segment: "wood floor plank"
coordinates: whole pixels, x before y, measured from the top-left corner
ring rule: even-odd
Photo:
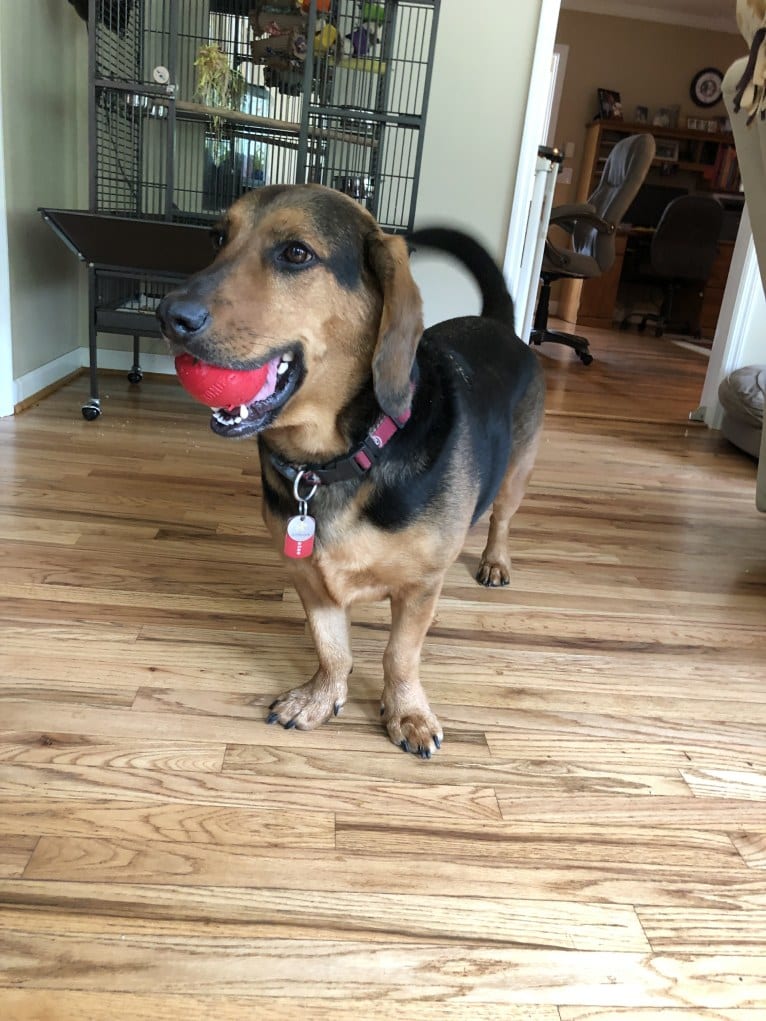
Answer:
[[[262,781],[257,777],[208,773],[182,774],[156,770],[125,770],[77,766],[57,767],[50,764],[31,766],[0,764],[0,787],[6,797],[23,798],[38,794],[42,785],[50,796],[92,799],[108,797],[149,801],[178,801],[286,811],[326,811],[330,804],[335,811],[372,811],[385,801],[393,814],[442,815],[445,810],[459,818],[494,819],[499,817],[496,795],[491,787],[430,784],[426,772],[421,773],[422,781],[397,782],[312,780],[299,785],[289,778],[275,777]]]
[[[91,766],[115,769],[140,769],[182,772],[221,772],[227,748],[221,744],[186,743],[158,740],[151,742],[138,742],[131,746],[120,743],[104,743],[93,735],[71,735],[48,733],[16,733],[15,738],[0,744],[0,762],[25,764],[46,763],[57,766],[68,765]]]
[[[766,770],[759,772],[749,769],[691,769],[683,770],[682,775],[696,796],[702,798],[713,798],[750,799],[763,803],[766,799]]]
[[[409,821],[380,816],[338,813],[336,823],[336,845],[338,850],[366,855],[396,855],[421,853],[439,861],[464,860],[479,862],[530,864],[543,861],[549,866],[569,864],[607,865],[617,860],[626,865],[684,868],[694,872],[737,869],[740,857],[727,834],[712,832],[706,829],[653,828],[625,823],[605,829],[600,821],[531,820],[520,825],[514,822],[494,822],[468,823],[453,819]]]
[[[233,845],[250,848],[315,848],[332,849],[335,845],[335,817],[330,811],[314,811],[303,814],[277,814],[270,810],[199,804],[192,800],[187,803],[152,803],[105,798],[100,800],[31,797],[17,800],[0,799],[0,834],[19,834],[56,836],[121,838],[178,841],[222,847]]]
[[[579,1007],[561,1006],[559,1012],[561,1021],[761,1021],[762,1008],[731,1008],[719,1007],[711,1008],[657,1007],[627,1007],[623,1008],[601,1007]]]
[[[76,980],[78,989],[154,993],[159,986],[169,993],[256,995],[265,996],[311,996],[341,1001],[353,998],[361,987],[366,995],[385,996],[392,1004],[405,1000],[416,1013],[417,999],[456,994],[469,1002],[523,1004],[585,1004],[627,1006],[713,1006],[731,1007],[766,1004],[766,959],[711,955],[701,960],[627,953],[440,946],[383,942],[376,944],[330,941],[217,939],[213,931],[203,935],[125,934],[118,919],[111,932],[99,932],[99,938],[39,930],[32,924],[0,930],[0,963],[9,984],[32,989],[68,989]],[[338,980],[328,984],[327,974],[337,970]]]
[[[600,791],[612,790],[633,794],[682,796],[687,792],[679,775],[653,775],[649,772],[611,771],[608,767],[569,763],[557,769],[546,763],[498,759],[474,762],[469,759],[458,759],[454,756],[430,764],[428,776],[435,783],[478,786],[512,782],[535,789],[542,787],[551,791],[596,789]],[[412,766],[404,756],[381,755],[365,757],[362,762],[350,764],[345,753],[317,749],[305,750],[297,742],[291,747],[272,747],[261,745],[228,745],[222,773],[252,773],[261,777],[291,777],[295,779],[325,779],[352,780],[355,776],[379,780],[405,780],[412,775]]]
[[[180,1018],[213,1018],[217,1021],[252,1021],[255,1013],[272,1021],[296,1021],[301,1018],[321,1021],[390,1021],[393,1005],[384,992],[375,1000],[360,990],[349,1002],[294,996],[281,998],[222,995],[147,994],[90,992],[78,990],[21,990],[0,986],[0,998],[7,1021],[90,1021],[102,1017],[113,1017],[123,1021],[176,1021]],[[417,1006],[418,1021],[522,1021],[559,1021],[559,1014],[553,1006],[516,1006],[505,1003],[467,1003],[440,998],[430,1001],[421,999]],[[730,1012],[720,1021],[756,1021],[755,1017],[736,1017]],[[679,1021],[700,1021],[696,1016]]]
[[[24,874],[24,882],[34,879],[67,882],[101,881],[191,887],[199,885],[242,888],[391,893],[401,896],[424,894],[550,901],[568,900],[584,904],[631,904],[711,907],[737,911],[745,904],[758,908],[766,906],[766,878],[739,863],[724,866],[719,859],[715,870],[691,867],[676,861],[662,865],[662,848],[646,855],[643,861],[636,854],[621,864],[590,859],[575,846],[552,853],[549,863],[544,857],[492,860],[477,855],[421,855],[416,838],[408,853],[393,854],[384,848],[381,854],[352,851],[311,851],[287,846],[259,853],[258,848],[185,844],[179,841],[140,841],[117,837],[111,839],[68,837],[45,838]],[[545,854],[545,840],[531,847]]]
[[[698,798],[647,798],[641,797],[627,798],[606,793],[599,798],[599,819],[603,825],[648,825],[654,828],[700,827],[715,832],[727,833],[763,823],[764,805],[754,799]],[[567,819],[571,824],[587,822],[592,818],[592,804],[588,805],[588,797],[574,794],[568,798],[535,799],[522,797],[513,789],[496,787],[503,820],[519,823],[527,819]]]
[[[649,945],[633,908],[625,905],[590,905],[562,900],[548,903],[531,900],[476,897],[466,901],[454,896],[300,891],[271,888],[224,888],[123,885],[59,881],[54,909],[44,906],[39,889],[31,890],[22,911],[13,906],[13,888],[2,899],[5,926],[26,926],[33,904],[36,925],[50,929],[67,917],[67,931],[97,935],[113,930],[116,917],[121,919],[123,935],[144,934],[151,918],[151,929],[158,937],[190,934],[215,926],[217,934],[228,939],[304,939],[366,942],[390,939],[411,943],[450,944],[454,946],[508,946],[635,953],[649,951]]]
[[[736,914],[728,911],[688,907],[681,909],[677,908],[639,907],[638,912],[644,930],[653,950],[658,953],[685,954],[743,954],[749,956],[766,956],[766,909],[744,908]]]
[[[1,831],[0,836],[0,877],[20,877],[26,867],[37,842],[37,836],[28,833],[18,832],[9,832]]]
[[[732,842],[749,868],[754,869],[766,869],[766,822],[760,832],[754,829],[747,832],[737,832],[732,834]]]

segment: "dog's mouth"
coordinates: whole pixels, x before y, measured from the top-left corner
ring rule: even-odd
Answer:
[[[303,360],[299,349],[292,348],[285,351],[270,360],[266,365],[267,372],[265,380],[258,391],[250,400],[235,406],[213,408],[210,424],[213,431],[218,435],[229,438],[241,438],[260,432],[274,420],[281,409],[293,395],[302,383],[304,372]]]

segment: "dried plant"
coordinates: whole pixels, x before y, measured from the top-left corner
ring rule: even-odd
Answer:
[[[203,104],[211,108],[239,110],[245,91],[246,83],[242,73],[232,68],[226,55],[216,43],[200,46],[194,65],[197,72],[196,94]],[[222,160],[225,154],[222,144],[224,116],[212,115],[210,119],[215,140],[214,151],[214,159],[217,165]]]

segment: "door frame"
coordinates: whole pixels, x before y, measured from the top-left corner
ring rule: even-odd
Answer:
[[[541,0],[539,23],[529,81],[527,105],[517,166],[516,180],[503,265],[504,273],[510,294],[516,299],[521,269],[521,261],[525,245],[539,147],[546,140],[540,137],[540,125],[544,123],[549,105],[551,60],[555,45],[561,4],[561,0]],[[517,318],[524,314],[520,307],[516,310]],[[517,322],[517,333],[521,324]]]

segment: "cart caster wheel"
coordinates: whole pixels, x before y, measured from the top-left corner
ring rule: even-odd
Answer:
[[[129,372],[127,376],[129,383],[134,384],[138,384],[142,382],[143,376],[143,372],[139,369],[134,369]]]
[[[87,421],[92,421],[99,417],[101,413],[101,409],[98,405],[88,404],[81,407],[82,417]]]
[[[593,356],[588,353],[584,352],[579,355],[580,361],[581,359],[582,364],[586,366],[591,364],[593,361]]]

